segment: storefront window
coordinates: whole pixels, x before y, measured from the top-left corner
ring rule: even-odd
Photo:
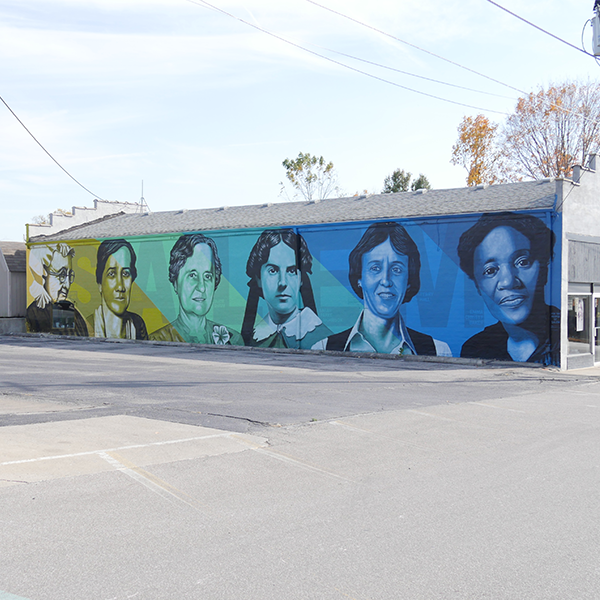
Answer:
[[[592,324],[590,321],[590,303],[591,297],[586,295],[569,295],[568,300],[568,355],[574,355],[587,354],[591,353],[590,341],[592,332]]]

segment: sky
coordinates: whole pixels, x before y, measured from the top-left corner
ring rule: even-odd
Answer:
[[[385,177],[397,168],[427,176],[434,189],[464,187],[466,170],[449,162],[459,123],[465,115],[484,114],[499,123],[513,110],[518,96],[554,82],[600,80],[600,68],[594,59],[529,26],[485,0],[318,0],[320,4],[413,45],[408,45],[305,0],[210,0],[211,4],[234,17],[192,0],[0,0],[0,96],[57,162],[88,191],[74,182],[37,144],[4,105],[0,103],[0,240],[23,241],[26,223],[57,209],[93,205],[94,198],[138,203],[142,193],[151,211],[203,208],[285,201],[279,183],[286,180],[282,161],[306,151],[334,162],[342,195],[381,192]],[[497,3],[574,45],[591,50],[593,0],[501,0]],[[364,60],[461,87],[452,87],[369,64]],[[252,27],[247,22],[297,45],[293,46]],[[470,69],[459,68],[414,46]],[[361,74],[331,61],[337,61],[372,75]],[[332,59],[328,61],[297,46]]]

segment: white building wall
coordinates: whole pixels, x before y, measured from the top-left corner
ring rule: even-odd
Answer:
[[[562,248],[562,258],[561,331],[562,336],[561,351],[561,368],[579,368],[593,366],[595,361],[593,294],[600,294],[600,279],[594,254],[600,254],[600,174],[596,168],[600,166],[595,155],[591,155],[587,164],[583,167],[574,167],[573,181],[567,180],[557,181],[557,208],[563,217]],[[590,354],[569,354],[568,314],[569,292],[573,294],[587,296],[590,303],[585,319],[587,323],[586,327],[590,327]]]
[[[49,224],[27,224],[29,238],[39,235],[51,235],[69,228],[80,225],[111,215],[117,214],[122,212],[130,214],[143,211],[140,203],[114,202],[99,200],[94,200],[94,207],[72,207],[71,214],[64,214],[59,211],[49,214]]]
[[[572,182],[568,180],[563,181],[562,197],[559,201],[563,215],[563,229],[566,234],[575,234],[594,237],[600,237],[600,175],[597,171],[596,164],[600,162],[594,154],[590,159],[587,167],[576,167]]]
[[[26,277],[27,277],[26,273],[10,273],[10,282],[9,305],[8,309],[10,317],[25,317],[27,296],[26,291],[27,284]]]
[[[15,333],[25,333],[26,295],[26,272],[10,272],[1,249],[0,250],[0,334]]]
[[[10,282],[10,273],[7,265],[1,250],[0,251],[0,317],[6,317],[13,316],[9,314]]]

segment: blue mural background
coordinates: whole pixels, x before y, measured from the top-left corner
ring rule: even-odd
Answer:
[[[421,257],[420,291],[411,301],[401,306],[401,314],[407,326],[448,344],[453,356],[459,356],[464,342],[478,332],[497,321],[487,309],[473,282],[460,270],[457,249],[460,236],[476,222],[481,214],[397,220],[417,245]],[[313,259],[311,281],[318,316],[332,333],[336,333],[352,327],[363,309],[364,303],[353,291],[348,278],[348,257],[372,222],[309,225],[289,228],[301,235],[307,244]],[[181,233],[129,238],[137,259],[136,293],[132,296],[130,310],[143,316],[149,333],[175,320],[179,310],[179,299],[168,277],[170,252]],[[240,333],[249,291],[246,262],[263,229],[201,231],[204,235],[215,240],[222,266],[221,282],[215,292],[208,318]],[[99,240],[65,242],[74,248],[73,270],[75,278],[68,297],[84,316],[90,314],[99,301],[97,285],[93,277],[94,260]],[[543,221],[556,234],[555,259],[550,263],[545,298],[548,305],[560,308],[560,255],[561,225],[560,216],[548,211],[525,212]],[[257,311],[257,322],[268,319],[269,307],[261,297]]]

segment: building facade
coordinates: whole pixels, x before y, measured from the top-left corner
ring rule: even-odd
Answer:
[[[194,343],[474,358],[535,363],[565,368],[589,367],[600,360],[600,331],[597,326],[600,301],[600,211],[595,205],[599,189],[594,156],[586,167],[576,169],[574,180],[548,180],[448,190],[435,190],[302,202],[122,215],[45,236],[35,236],[28,241],[28,330],[59,334]]]
[[[26,245],[22,242],[0,242],[0,333],[20,333],[25,331],[26,285],[27,274]]]

